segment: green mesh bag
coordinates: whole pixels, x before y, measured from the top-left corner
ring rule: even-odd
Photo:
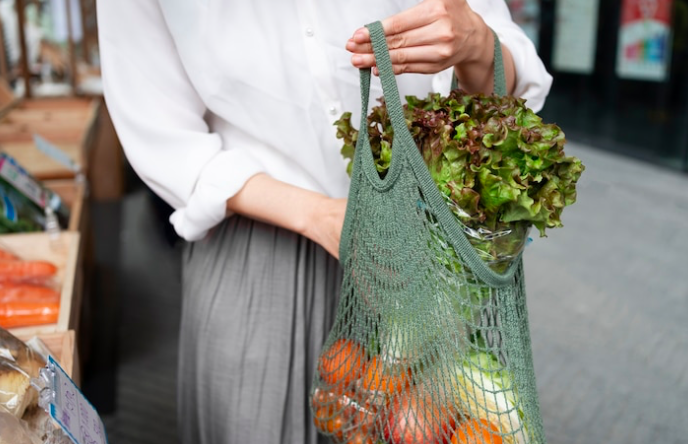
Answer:
[[[316,429],[340,443],[403,444],[450,443],[492,444],[505,443],[527,444],[545,443],[533,370],[522,262],[520,254],[502,274],[494,271],[479,257],[435,185],[406,125],[382,27],[379,22],[368,25],[395,136],[390,169],[382,179],[375,168],[368,138],[366,120],[371,70],[361,70],[362,111],[360,133],[355,153],[351,185],[340,249],[344,278],[336,319],[320,357],[310,399]],[[495,93],[505,94],[501,53],[496,39],[495,64]]]

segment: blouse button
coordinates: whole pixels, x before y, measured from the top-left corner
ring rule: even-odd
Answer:
[[[337,108],[333,106],[328,109],[329,114],[334,115],[337,113]]]
[[[309,27],[310,28],[306,28],[305,32],[306,36],[311,37],[314,35],[314,31],[313,29]]]

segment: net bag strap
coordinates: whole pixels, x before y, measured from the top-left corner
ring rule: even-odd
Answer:
[[[367,124],[367,110],[369,101],[371,72],[369,68],[360,70],[361,98],[362,107],[360,129],[355,154],[349,200],[357,199],[359,187],[372,186],[380,192],[384,192],[394,186],[403,168],[411,168],[430,209],[435,215],[440,225],[447,234],[447,240],[466,263],[479,280],[494,288],[502,287],[513,284],[514,276],[521,261],[520,257],[502,274],[493,271],[478,255],[464,233],[464,226],[451,212],[437,188],[407,127],[382,25],[379,21],[366,25],[369,30],[387,108],[394,131],[393,153],[389,169],[385,177],[381,178],[375,166],[370,146]],[[504,94],[505,88],[502,57],[499,41],[495,37],[495,91]],[[348,256],[348,241],[351,237],[351,217],[350,210],[353,206],[350,200],[347,210],[340,248],[340,257],[343,262]],[[362,169],[363,174],[356,173]]]

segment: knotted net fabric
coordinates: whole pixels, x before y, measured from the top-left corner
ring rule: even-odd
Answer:
[[[500,443],[545,444],[532,358],[522,260],[519,255],[505,272],[499,275],[478,257],[432,180],[405,123],[382,28],[379,22],[368,25],[395,135],[391,166],[383,179],[375,168],[368,139],[365,116],[369,98],[370,70],[361,71],[362,116],[340,253],[344,274],[340,303],[334,325],[323,348],[311,394],[312,412],[317,429],[340,443],[453,443],[496,444]],[[504,93],[503,67],[495,39],[496,92]]]

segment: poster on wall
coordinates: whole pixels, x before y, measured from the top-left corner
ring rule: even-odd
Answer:
[[[514,22],[518,24],[533,43],[537,49],[539,42],[540,20],[540,4],[539,0],[506,0]]]
[[[654,81],[662,82],[666,79],[670,62],[671,50],[671,18],[672,0],[623,0],[621,14],[621,23],[619,35],[619,43],[617,55],[617,73],[619,77],[630,79]]]
[[[557,71],[581,74],[591,74],[594,70],[599,8],[599,0],[560,0],[556,3],[553,51],[552,64]]]

